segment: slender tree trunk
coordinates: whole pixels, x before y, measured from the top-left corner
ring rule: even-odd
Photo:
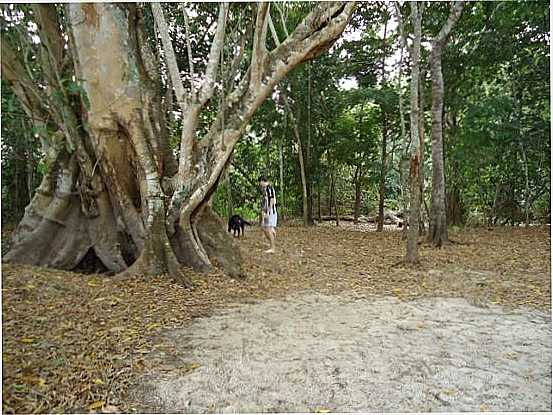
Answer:
[[[230,174],[230,173],[227,168],[227,170],[225,175],[226,177],[225,179],[226,183],[227,195],[227,218],[230,219],[230,218],[233,214],[233,207],[232,186]]]
[[[530,223],[529,217],[530,200],[528,165],[526,150],[523,139],[522,140],[523,132],[521,126],[520,118],[522,114],[522,106],[520,101],[517,96],[516,91],[513,84],[512,93],[514,100],[516,110],[513,116],[517,131],[518,137],[518,141],[521,153],[522,162],[524,174],[525,182],[524,199],[525,227],[528,228]]]
[[[361,198],[361,167],[357,166],[355,171],[353,184],[354,183],[355,198],[354,207],[354,224],[358,224],[360,214]]]
[[[308,84],[307,99],[308,103],[307,114],[307,136],[306,159],[306,174],[307,182],[308,204],[308,213],[307,217],[309,226],[314,224],[313,217],[313,187],[312,154],[311,149],[312,145],[311,138],[311,97],[312,93],[311,76],[311,65],[310,61],[307,65],[308,73]]]
[[[329,184],[328,190],[327,205],[328,211],[328,215],[331,216],[332,214],[333,201],[332,199],[333,195],[332,186],[332,171],[330,171],[329,180],[328,184]]]
[[[443,78],[441,64],[441,47],[437,45],[433,45],[431,56],[432,88],[432,166],[433,170],[432,183],[432,203],[430,229],[428,238],[434,246],[440,247],[449,243],[447,225],[447,220],[445,198],[446,191],[443,158],[443,128],[442,124],[443,102]]]
[[[419,76],[421,37],[421,22],[424,3],[421,3],[420,10],[418,2],[411,2],[411,19],[414,29],[414,38],[411,53],[411,102],[410,125],[411,134],[410,155],[410,204],[409,227],[407,240],[405,261],[412,264],[419,262],[418,244],[421,195],[420,191],[421,165],[419,118]]]
[[[403,219],[402,239],[406,240],[408,227],[407,226],[408,220],[407,216],[408,208],[407,178],[408,174],[407,161],[408,150],[410,145],[410,139],[406,132],[404,112],[402,88],[404,51],[407,47],[405,39],[404,30],[400,12],[395,2],[396,13],[398,20],[398,29],[400,33],[400,40],[401,40],[399,68],[397,87],[399,112],[400,118],[400,127],[401,141],[405,146],[405,153],[400,156],[398,160],[398,165],[401,201]]]
[[[525,181],[525,190],[524,194],[525,206],[525,227],[529,227],[530,222],[529,217],[530,200],[529,195],[529,184],[528,163],[525,148],[522,139],[519,138],[520,148],[521,146],[521,153],[523,162]]]
[[[318,220],[321,221],[321,194],[320,179],[317,183],[318,202]]]
[[[358,225],[360,215],[361,201],[361,186],[359,181],[356,181],[355,186],[355,195],[354,216],[354,223]]]
[[[307,186],[307,182],[305,170],[305,161],[303,152],[303,148],[299,131],[298,125],[289,105],[286,95],[284,95],[284,101],[292,124],[295,137],[297,142],[299,163],[301,180],[302,192],[302,207],[304,227],[309,225],[309,212]]]
[[[333,201],[335,216],[336,226],[339,226],[340,222],[339,221],[339,215],[337,203],[336,192],[335,179],[335,175],[333,171],[331,173],[331,200]]]
[[[430,227],[428,239],[434,246],[439,247],[450,243],[448,238],[446,200],[446,189],[444,169],[443,128],[443,108],[444,86],[442,70],[442,53],[446,44],[447,38],[453,27],[460,17],[465,3],[461,1],[453,4],[447,21],[437,36],[432,43],[431,62],[432,88],[432,165],[433,169],[432,186],[432,204],[430,220]]]
[[[425,149],[425,115],[424,117],[425,109],[425,99],[424,90],[426,75],[426,67],[420,70],[419,93],[419,127],[420,149],[420,192],[421,202],[425,208],[426,213],[428,214],[428,210],[425,195],[425,178],[424,171]],[[424,235],[426,231],[423,212],[421,209],[419,220],[419,235]]]
[[[379,188],[379,211],[377,228],[377,232],[382,232],[384,223],[384,213],[385,191],[385,185],[387,170],[386,166],[387,150],[387,142],[388,130],[386,109],[384,105],[381,105],[382,117],[382,141],[381,166]],[[386,9],[386,17],[384,25],[384,32],[382,42],[382,52],[383,54],[381,63],[382,77],[382,88],[386,88],[386,71],[385,66],[386,46],[388,14]]]
[[[387,149],[387,138],[388,132],[387,117],[385,113],[383,113],[382,145],[381,160],[381,167],[379,185],[379,211],[377,228],[377,232],[382,232],[384,223],[384,213],[385,191],[385,183],[387,171],[386,165]]]
[[[284,196],[284,173],[283,150],[283,144],[281,139],[279,146],[279,173],[280,195],[280,206],[281,204],[280,214],[283,218],[286,208]]]

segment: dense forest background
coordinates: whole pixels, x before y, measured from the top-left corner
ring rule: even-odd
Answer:
[[[216,191],[213,202],[216,211],[224,217],[235,211],[252,220],[257,217],[259,198],[257,179],[260,174],[267,174],[278,192],[281,217],[302,218],[302,188],[299,157],[301,147],[306,180],[308,223],[331,215],[375,217],[378,213],[379,194],[382,185],[385,209],[400,215],[408,204],[409,87],[411,58],[401,45],[392,2],[359,3],[345,34],[328,53],[295,69],[256,113],[248,131],[235,148],[232,163]],[[482,2],[468,3],[446,46],[443,56],[444,88],[444,158],[448,223],[455,225],[524,223],[527,213],[529,222],[550,222],[550,159],[549,6],[547,2],[531,2]],[[22,109],[12,90],[2,78],[2,219],[4,226],[15,225],[21,218],[44,174],[49,168],[47,155],[41,150],[41,141],[49,132],[40,130]],[[420,93],[424,117],[423,176],[423,219],[427,221],[432,187],[430,134],[431,116],[431,82],[429,64],[429,41],[447,17],[448,7],[446,3],[434,3],[426,8],[422,24],[421,78]],[[295,3],[277,6],[275,25],[277,32],[282,33],[281,19],[293,27],[310,4]],[[170,135],[174,150],[178,149],[181,125],[179,107],[169,102]],[[218,11],[213,4],[198,4],[195,24],[201,25]],[[28,46],[23,45],[30,69],[38,76],[40,63]],[[186,67],[186,48],[182,39],[175,37],[175,49],[182,67]],[[179,16],[173,5],[166,5],[168,16],[178,22]],[[209,50],[198,43],[195,53],[205,60]],[[37,26],[29,18],[24,27],[36,36]],[[66,82],[67,91],[78,93],[79,83]],[[9,5],[10,13],[25,5]]]
[[[401,212],[408,196],[408,137],[402,127],[409,129],[409,58],[404,50],[400,63],[401,49],[391,5],[363,3],[360,7],[352,26],[330,53],[296,70],[286,82],[293,121],[282,102],[268,100],[256,116],[250,132],[237,147],[227,182],[219,187],[214,204],[221,215],[237,211],[249,217],[256,217],[259,203],[256,182],[258,175],[265,172],[275,184],[280,198],[280,212],[289,217],[302,217],[302,191],[296,127],[300,137],[306,167],[309,221],[334,214],[337,207],[339,215],[375,217],[378,213],[379,184],[384,171],[385,205],[390,211]],[[516,224],[525,222],[525,208],[529,210],[530,221],[550,222],[550,108],[549,85],[549,8],[546,3],[486,2],[468,4],[450,39],[443,57],[445,94],[444,103],[444,154],[447,194],[448,222],[453,225]],[[432,185],[430,133],[431,117],[431,82],[428,43],[422,54],[423,68],[421,91],[423,97],[425,142],[424,151],[424,205],[429,206]],[[427,41],[447,15],[447,5],[434,4],[427,8],[423,20],[423,38]],[[386,135],[386,165],[382,165],[383,135]],[[428,222],[428,207],[422,215]]]

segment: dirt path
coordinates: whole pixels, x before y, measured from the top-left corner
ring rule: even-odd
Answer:
[[[267,300],[251,305],[242,305],[193,322],[189,329],[165,332],[165,340],[177,350],[174,367],[188,367],[189,373],[179,374],[167,367],[168,372],[150,371],[138,393],[147,399],[143,402],[149,411],[202,413],[209,412],[311,412],[325,410],[337,412],[524,411],[551,411],[551,318],[544,312],[532,310],[508,311],[498,306],[484,308],[472,306],[463,299],[437,298],[403,302],[391,297],[355,298],[306,292],[283,300]]]

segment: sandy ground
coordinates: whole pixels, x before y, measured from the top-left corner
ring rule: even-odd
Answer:
[[[544,312],[532,309],[507,309],[500,306],[477,307],[460,298],[424,298],[409,302],[390,297],[347,295],[325,295],[309,290],[297,295],[227,308],[212,316],[195,320],[187,329],[166,331],[163,337],[177,352],[177,358],[147,373],[135,394],[142,402],[143,410],[150,412],[226,413],[263,412],[395,412],[466,411],[551,411],[551,317]],[[148,357],[164,360],[163,352],[155,352]]]

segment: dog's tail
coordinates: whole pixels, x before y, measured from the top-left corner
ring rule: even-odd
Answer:
[[[249,222],[245,220],[242,220],[244,224],[251,226],[253,225]]]

